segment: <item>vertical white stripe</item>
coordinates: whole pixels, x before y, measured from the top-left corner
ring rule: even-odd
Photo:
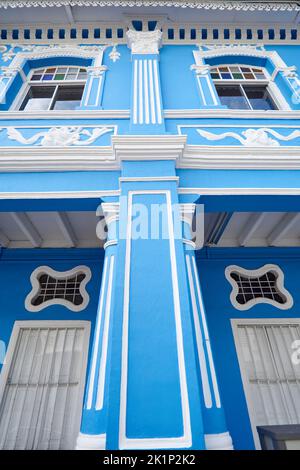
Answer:
[[[149,59],[148,61],[149,77],[149,84],[150,96],[151,116],[151,123],[153,124],[157,123],[156,122],[155,104],[154,91],[153,74],[152,65],[153,61]]]
[[[102,84],[103,77],[102,75],[98,77],[98,87],[97,91],[96,100],[94,106],[98,106],[99,104],[100,95]]]
[[[197,76],[197,78],[200,94],[204,105],[207,105],[206,99],[202,88],[201,81],[199,76]]]
[[[159,125],[160,123],[161,125],[162,121],[161,105],[160,98],[159,82],[158,75],[158,69],[157,60],[155,60],[153,61],[154,71],[154,75],[155,95],[156,102],[157,116],[157,121]]]
[[[97,313],[97,322],[95,332],[95,340],[93,353],[92,362],[88,392],[87,403],[86,408],[91,410],[92,405],[95,376],[97,359],[99,347],[99,342],[100,330],[102,321],[102,317],[104,294],[106,286],[107,266],[107,258],[105,258],[104,265],[102,280],[101,285],[101,292],[99,306]]]
[[[207,84],[211,94],[211,96],[213,100],[214,105],[218,105],[218,102],[216,98],[216,94],[214,93],[216,93],[212,85],[210,78],[207,76],[206,75]]]
[[[205,312],[199,281],[197,268],[194,257],[193,262],[194,273],[196,281],[196,285],[199,302],[202,323],[204,331],[207,351],[210,369],[211,376],[213,387],[216,404],[217,408],[221,408],[221,403],[218,386],[216,374],[214,364],[211,348],[207,325],[206,321]]]
[[[138,76],[139,84],[139,124],[143,124],[144,122],[143,108],[144,104],[143,95],[143,61],[141,60],[139,60],[139,72]]]
[[[134,60],[134,69],[133,88],[133,123],[136,124],[137,124],[137,82],[138,77],[137,66],[137,60]]]
[[[198,354],[199,361],[202,386],[204,401],[206,408],[212,408],[212,399],[209,381],[206,361],[204,348],[203,344],[203,340],[199,318],[196,299],[195,292],[194,283],[191,266],[190,256],[186,254],[186,262],[188,274],[189,283],[192,305],[193,317],[194,321]]]
[[[150,120],[149,111],[149,94],[148,79],[147,60],[143,60],[144,72],[144,91],[145,111],[145,123],[148,124],[149,124]]]
[[[90,97],[92,86],[94,79],[95,78],[90,76],[89,78],[88,85],[87,89],[86,96],[84,103],[84,106],[87,106],[88,104],[89,99]]]
[[[109,275],[108,282],[106,303],[105,312],[105,320],[103,333],[102,348],[99,370],[98,384],[96,404],[96,410],[99,410],[103,408],[104,395],[105,381],[106,372],[107,356],[108,348],[109,326],[110,320],[111,302],[112,286],[114,266],[114,256],[111,256],[110,260]]]

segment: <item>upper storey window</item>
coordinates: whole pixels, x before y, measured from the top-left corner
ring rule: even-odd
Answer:
[[[273,98],[269,88],[269,80],[263,68],[237,65],[224,66],[212,67],[210,70],[211,76],[214,82],[221,104],[231,109],[269,110],[278,109]]]
[[[86,80],[87,80],[87,72],[85,68],[77,67],[59,66],[37,69],[32,71],[28,83],[28,87],[19,107],[20,110],[31,111],[40,110],[44,111],[51,110],[73,110],[80,106]]]

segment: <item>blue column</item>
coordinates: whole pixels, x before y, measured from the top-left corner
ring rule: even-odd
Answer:
[[[111,369],[109,395],[109,414],[106,449],[205,449],[201,412],[200,391],[196,368],[196,357],[194,347],[181,227],[180,214],[176,209],[178,205],[177,183],[174,161],[130,161],[122,163],[120,222],[124,231],[124,238],[120,235],[118,246],[118,265],[116,274]],[[160,231],[156,220],[159,212]]]
[[[208,330],[204,303],[196,264],[195,253],[196,244],[191,238],[192,233],[191,228],[195,206],[194,204],[182,204],[181,207],[183,227],[183,240],[185,248],[185,258],[189,288],[192,319],[198,359],[197,364],[198,375],[201,386],[202,408],[202,412],[206,449],[211,450],[233,450],[231,438],[227,430],[224,413],[221,401]],[[197,227],[198,232],[203,227]]]
[[[118,230],[119,207],[119,203],[103,203],[97,212],[104,214],[108,232],[107,236],[107,240],[104,246],[105,254],[100,293],[93,342],[92,354],[90,362],[85,400],[82,417],[81,429],[77,441],[77,450],[90,449],[94,450],[105,449],[106,443],[108,399],[108,380],[110,368],[111,328],[111,323],[113,312],[113,300],[114,282],[116,263],[116,254]],[[103,239],[103,223],[97,226],[97,234],[99,238]]]

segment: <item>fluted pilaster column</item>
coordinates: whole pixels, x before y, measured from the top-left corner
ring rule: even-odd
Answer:
[[[108,380],[110,365],[110,348],[113,294],[114,286],[115,262],[115,254],[118,241],[119,203],[102,203],[97,210],[97,215],[103,214],[104,216],[107,228],[107,238],[104,245],[105,253],[100,292],[94,333],[92,353],[89,368],[87,386],[80,433],[77,440],[77,449],[92,449],[94,450],[105,449],[106,445],[107,412],[108,404]],[[97,234],[99,238],[103,238],[103,223],[99,222],[97,229]]]
[[[183,226],[183,240],[185,248],[185,258],[190,295],[190,299],[192,314],[192,320],[196,342],[198,361],[198,367],[199,379],[202,389],[202,416],[206,448],[209,450],[233,450],[231,438],[227,430],[224,413],[221,401],[218,383],[207,324],[205,307],[196,263],[195,250],[198,244],[192,238],[192,224],[195,208],[195,204],[181,204],[181,214]],[[203,215],[198,218],[198,223],[197,232],[203,230],[204,219]]]

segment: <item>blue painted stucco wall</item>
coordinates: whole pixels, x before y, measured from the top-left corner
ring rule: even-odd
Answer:
[[[1,249],[0,254],[0,281],[1,285],[0,306],[0,340],[4,342],[7,347],[15,320],[16,321],[37,320],[82,320],[89,321],[91,325],[89,351],[91,348],[99,295],[102,272],[103,260],[103,250],[97,249],[67,249]],[[79,265],[84,265],[90,268],[92,274],[91,279],[87,285],[87,291],[90,297],[89,303],[85,309],[78,312],[74,312],[61,305],[52,305],[38,312],[30,312],[25,309],[25,299],[32,288],[30,280],[31,273],[38,267],[44,265],[48,266],[57,271],[65,271],[73,268]]]
[[[221,396],[225,412],[227,425],[232,437],[235,449],[245,450],[254,448],[250,424],[236,352],[230,320],[236,318],[300,318],[300,287],[299,280],[300,258],[300,248],[208,248],[197,252],[197,265],[202,288],[212,346]],[[290,309],[282,310],[267,304],[258,304],[248,310],[242,311],[235,309],[230,301],[231,286],[225,277],[224,271],[227,266],[234,264],[247,269],[257,269],[268,263],[275,264],[281,268],[284,274],[284,285],[293,297],[294,303]]]

